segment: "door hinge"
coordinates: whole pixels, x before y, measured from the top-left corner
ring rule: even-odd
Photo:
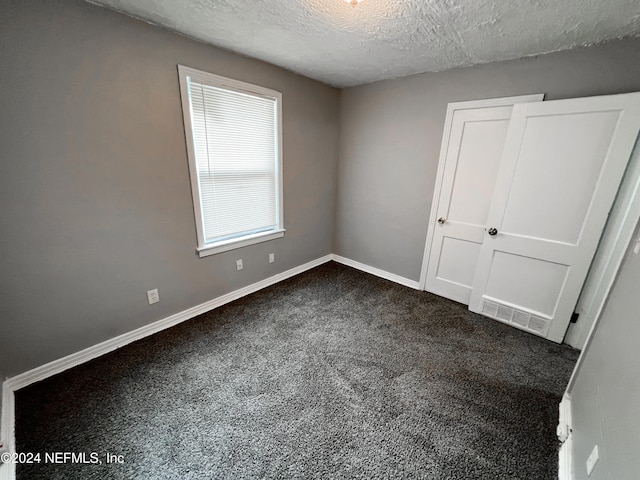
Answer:
[[[577,322],[580,315],[579,313],[575,312],[573,312],[572,316],[571,314],[571,318],[570,322],[575,324]]]

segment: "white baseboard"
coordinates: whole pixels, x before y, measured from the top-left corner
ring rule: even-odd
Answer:
[[[316,267],[333,259],[330,254],[273,276],[170,316],[75,353],[7,379],[2,385],[2,410],[0,438],[10,452],[15,452],[15,411],[14,407],[15,397],[14,392],[20,389],[115,350],[133,342],[171,327],[199,315]],[[0,480],[13,480],[15,476],[15,466],[10,464],[2,464],[0,468]]]
[[[201,314],[226,304],[320,265],[331,260],[331,254],[320,258],[224,295],[134,330],[88,348],[13,377],[6,381],[12,391],[15,391],[98,357],[136,341],[176,325]]]
[[[331,256],[334,261],[357,269],[391,281],[414,289],[420,289],[418,281],[411,280],[401,276],[367,265],[341,256],[334,254]]]
[[[557,427],[557,435],[559,440],[563,442],[559,452],[559,465],[558,476],[559,480],[574,480],[573,465],[573,445],[572,422],[571,399],[569,395],[565,393],[559,406],[559,423]]]
[[[136,341],[176,325],[201,314],[316,267],[331,260],[414,289],[419,289],[419,282],[402,277],[335,254],[330,254],[255,283],[170,316],[62,358],[7,379],[2,385],[2,409],[0,439],[10,452],[15,452],[15,391],[96,358]],[[0,464],[0,480],[15,480],[15,464]]]

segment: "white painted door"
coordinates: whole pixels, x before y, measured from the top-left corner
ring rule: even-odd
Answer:
[[[445,132],[443,140],[438,181],[435,191],[425,258],[427,265],[424,289],[437,294],[465,304],[469,303],[476,266],[484,236],[487,217],[514,102],[541,101],[544,95],[525,96],[450,104],[445,122]]]
[[[608,215],[640,130],[640,93],[627,94],[518,105],[514,107],[487,222],[488,227],[477,265],[469,309],[527,330],[559,343],[563,338]]]

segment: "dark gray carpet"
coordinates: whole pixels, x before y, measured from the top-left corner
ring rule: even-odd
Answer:
[[[558,405],[578,353],[567,346],[560,346],[466,311],[466,307],[425,292],[415,291],[334,263],[329,263],[47,380],[16,392],[17,447],[20,452],[86,452],[96,452],[104,463],[106,453],[124,456],[124,465],[40,464],[17,466],[18,479],[120,479],[299,478],[551,479],[556,478],[558,446],[555,435]]]

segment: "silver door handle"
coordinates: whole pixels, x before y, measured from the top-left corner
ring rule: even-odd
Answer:
[[[498,231],[497,229],[493,227],[488,229],[488,234],[492,236],[493,236],[497,235]]]
[[[445,218],[441,217],[437,220],[439,224],[444,224],[446,220]]]

